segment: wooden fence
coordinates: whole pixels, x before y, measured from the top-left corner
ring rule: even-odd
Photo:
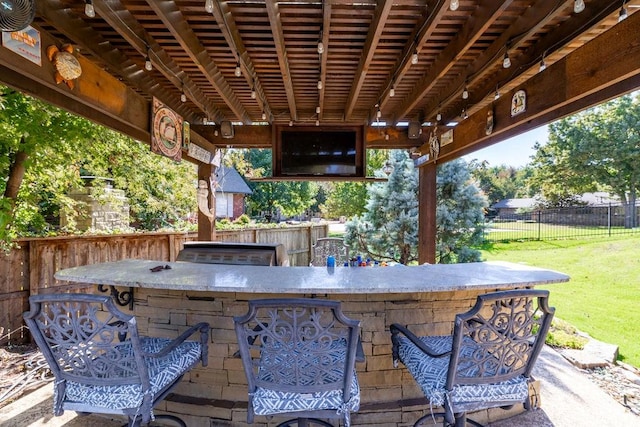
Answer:
[[[59,270],[76,266],[127,259],[148,259],[174,262],[185,241],[197,240],[197,233],[146,233],[142,234],[81,236],[23,239],[18,240],[19,247],[6,255],[0,255],[0,345],[6,343],[9,339],[13,342],[22,342],[22,336],[19,332],[23,324],[22,313],[28,309],[28,299],[30,295],[46,292],[69,291],[69,290],[95,292],[94,286],[63,284],[54,279],[54,273]],[[317,239],[328,235],[328,225],[313,225],[296,227],[232,230],[215,232],[217,241],[248,243],[282,243],[286,248],[291,266],[309,265],[311,257],[311,248]]]

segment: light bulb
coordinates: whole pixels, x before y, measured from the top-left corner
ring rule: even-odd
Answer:
[[[236,67],[234,71],[234,75],[237,77],[241,77],[242,73],[241,70],[240,63],[238,60]]]
[[[214,131],[214,136],[216,136],[216,138],[219,134],[219,132],[216,128]]]
[[[315,125],[317,126],[321,125],[320,124],[319,120],[316,120]]]
[[[385,132],[385,137],[384,135],[385,140],[389,141],[388,140],[390,139],[390,135],[386,133]]]
[[[501,96],[499,91],[497,88],[494,94],[494,100],[498,100],[500,97]]]
[[[254,99],[256,99],[257,95],[255,88],[252,88],[251,94],[251,98]]]
[[[292,127],[293,126],[293,122],[291,119],[289,122],[289,126]]]
[[[152,71],[153,67],[152,63],[148,55],[147,54],[145,61],[145,66],[144,66],[147,71]]]
[[[628,15],[627,13],[627,9],[624,6],[624,1],[623,3],[619,13],[618,22],[620,22],[626,19]]]
[[[503,60],[503,68],[509,68],[511,65],[511,61],[509,57],[508,52],[505,52],[505,54]]]
[[[395,88],[392,86],[389,92],[389,97],[394,97],[395,95]]]
[[[96,14],[95,13],[95,9],[92,3],[92,0],[86,0],[85,11],[86,16],[91,17],[89,18],[94,18]]]
[[[418,52],[416,49],[412,55],[411,60],[411,64],[416,65],[418,62]]]
[[[180,97],[181,102],[183,102],[183,103],[187,101],[187,98],[185,93],[183,92]]]
[[[378,108],[376,115],[377,118],[381,118],[382,114],[380,108]]]
[[[575,0],[574,5],[574,13],[579,13],[585,10],[585,5],[584,0]]]
[[[206,0],[205,3],[205,11],[208,13],[213,13],[214,9],[214,0]]]
[[[262,114],[262,120],[266,120],[267,116],[266,117],[266,112],[263,111]]]
[[[320,91],[323,87],[323,83],[322,80],[318,80],[317,85],[317,87]]]
[[[459,0],[451,0],[450,5],[450,10],[454,11],[458,9],[459,7]]]
[[[320,114],[321,110],[320,106],[317,106],[316,109],[316,114]]]
[[[438,122],[442,120],[442,116],[440,112],[438,110],[437,116],[436,114],[436,119]]]
[[[542,58],[539,67],[539,72],[541,72],[545,70],[547,66],[545,61],[544,58]]]
[[[461,116],[463,119],[467,119],[468,117],[468,113],[467,115],[466,109],[463,108],[461,115]]]
[[[469,98],[469,94],[468,90],[465,85],[465,89],[464,87],[462,94],[462,99],[467,99]]]
[[[322,41],[319,41],[317,46],[317,50],[318,54],[322,54],[324,51],[324,45]]]

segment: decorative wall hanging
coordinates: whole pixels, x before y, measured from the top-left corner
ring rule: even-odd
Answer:
[[[70,89],[73,89],[75,85],[73,81],[82,75],[82,68],[77,58],[73,55],[74,49],[72,45],[68,44],[63,44],[60,49],[57,46],[53,45],[48,46],[46,51],[47,57],[53,64],[56,71],[55,74],[55,80],[57,84],[65,82]]]
[[[213,209],[209,207],[209,195],[210,191],[206,180],[198,180],[197,198],[197,202],[199,210],[212,222],[213,222],[215,215],[215,201],[214,205]],[[214,197],[215,199],[215,193],[213,193]]]
[[[433,159],[433,160],[437,160],[440,150],[440,142],[437,135],[437,128],[434,128],[431,133],[429,137],[429,143],[430,153]]]
[[[183,131],[182,136],[183,134],[182,143],[182,148],[186,150],[189,146],[191,141],[190,140],[190,124],[187,120],[183,121]]]
[[[487,116],[485,130],[485,134],[487,135],[491,135],[493,131],[494,125],[494,116],[493,109],[492,109],[487,112]]]
[[[443,147],[453,142],[454,135],[453,134],[453,129],[451,129],[441,134],[440,139],[440,147]]]
[[[512,98],[511,107],[511,116],[513,117],[524,112],[526,109],[526,92],[523,90],[519,90],[514,93]]]
[[[2,45],[9,50],[17,54],[39,66],[41,66],[41,41],[40,32],[31,26],[28,26],[22,30],[11,32],[2,32]]]
[[[151,141],[151,150],[155,153],[163,155],[177,161],[181,161],[182,147],[182,117],[173,111],[157,99],[153,98],[152,130]]]

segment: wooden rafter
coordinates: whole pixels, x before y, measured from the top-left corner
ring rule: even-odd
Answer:
[[[291,120],[298,121],[298,115],[293,84],[289,67],[289,63],[286,50],[283,30],[279,12],[279,7],[276,0],[266,0],[266,7],[268,14],[272,33],[275,43],[278,60],[283,79],[290,112]]]
[[[326,81],[327,73],[327,61],[328,55],[331,25],[331,3],[327,2],[323,4],[323,13],[322,36],[322,41],[325,51],[322,55],[320,60],[321,66],[321,72],[320,77],[322,81]],[[320,90],[319,97],[319,101],[320,111],[319,120],[323,120],[325,97],[325,91],[326,85]]]
[[[366,41],[359,62],[355,77],[351,87],[345,110],[345,116],[347,121],[352,120],[352,114],[370,66],[387,19],[393,4],[393,0],[383,0],[377,4],[373,20],[370,26]]]
[[[169,1],[165,2],[160,2],[153,0],[147,0],[147,2],[176,40],[198,68],[205,76],[209,82],[218,93],[233,112],[245,123],[250,123],[251,121],[245,109],[242,105],[224,77],[210,57],[207,51],[191,28],[174,2]]]

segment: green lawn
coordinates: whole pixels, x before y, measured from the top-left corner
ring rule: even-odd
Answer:
[[[640,368],[640,234],[578,240],[517,242],[513,243],[490,243],[483,251],[483,260],[501,260],[531,265],[556,270],[570,275],[571,279],[568,283],[555,284],[542,287],[551,290],[550,303],[556,307],[556,316],[571,323],[579,329],[602,341],[619,345],[621,360]]]

